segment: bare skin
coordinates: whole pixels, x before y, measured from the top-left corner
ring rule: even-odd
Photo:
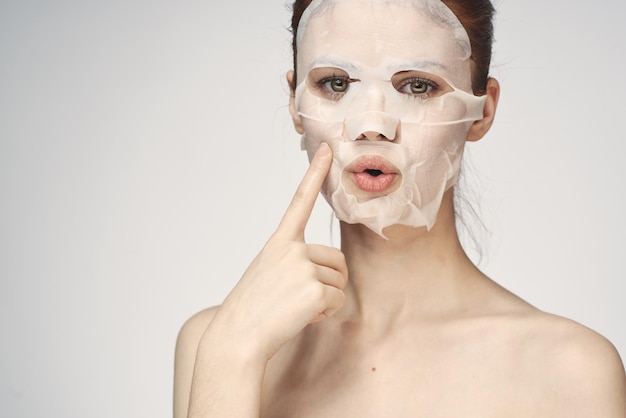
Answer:
[[[192,317],[182,329],[177,343],[174,406],[174,418],[193,417],[331,417],[591,417],[626,418],[626,379],[619,355],[609,342],[591,330],[569,320],[543,313],[491,281],[472,264],[459,244],[454,221],[452,191],[446,193],[435,227],[430,230],[396,226],[385,229],[388,242],[361,225],[341,224],[342,250],[304,243],[304,228],[330,163],[330,150],[324,146],[312,161],[311,166],[277,230],[221,306],[208,309]],[[473,124],[467,140],[479,140],[491,127],[499,94],[498,83],[490,79],[484,119]],[[302,129],[294,113],[296,130]]]

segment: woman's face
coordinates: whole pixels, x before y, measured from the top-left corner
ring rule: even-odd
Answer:
[[[444,192],[456,182],[466,134],[472,122],[481,118],[484,99],[471,95],[471,76],[467,35],[452,12],[440,0],[390,1],[341,0],[312,2],[313,11],[303,17],[299,30],[297,68],[300,77],[295,94],[295,115],[304,129],[303,146],[311,157],[322,141],[330,144],[334,152],[334,163],[322,191],[340,220],[350,223],[362,223],[381,235],[386,226],[397,224],[432,227]],[[435,23],[435,18],[448,24]],[[423,12],[428,6],[432,12]]]

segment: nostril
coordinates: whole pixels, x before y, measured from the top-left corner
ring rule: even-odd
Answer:
[[[362,139],[375,140],[384,140],[388,139],[386,136],[381,133],[374,131],[367,131],[360,135],[364,138]]]
[[[352,140],[365,139],[373,141],[378,140],[394,141],[397,136],[400,120],[384,112],[368,111],[367,112],[351,116],[345,119],[344,124],[344,128],[348,138]]]

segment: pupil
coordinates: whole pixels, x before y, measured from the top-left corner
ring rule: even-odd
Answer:
[[[333,91],[338,92],[343,92],[345,89],[345,84],[344,80],[339,79],[335,79],[331,84]]]
[[[412,84],[412,89],[413,93],[425,93],[426,89],[427,88],[425,83],[421,82],[416,82]]]

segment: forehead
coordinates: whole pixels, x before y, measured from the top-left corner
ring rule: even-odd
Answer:
[[[323,7],[317,7],[299,29],[297,70],[300,74],[304,74],[314,67],[336,62],[354,66],[378,67],[382,65],[390,68],[408,66],[417,63],[431,64],[437,73],[447,78],[454,83],[461,73],[469,69],[468,52],[459,38],[458,29],[436,22],[433,17],[412,2],[404,1],[378,1],[344,0],[331,2]]]

